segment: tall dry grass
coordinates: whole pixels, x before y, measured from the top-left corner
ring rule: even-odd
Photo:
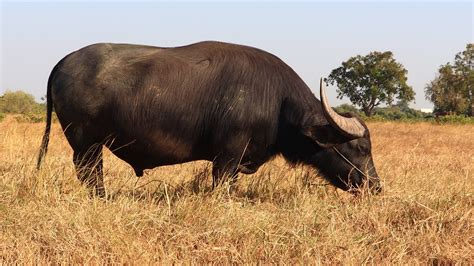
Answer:
[[[43,128],[42,124],[19,123],[7,118],[0,126],[0,263],[130,263],[134,264],[159,262],[238,263],[246,262],[295,263],[455,263],[474,264],[474,215],[473,211],[474,191],[474,126],[382,123],[370,123],[375,164],[385,185],[383,194],[376,196],[355,197],[329,186],[309,168],[299,166],[292,169],[279,158],[267,164],[255,175],[241,177],[234,192],[229,194],[224,186],[211,192],[209,163],[198,162],[159,168],[148,171],[144,177],[136,179],[130,167],[109,153],[105,154],[106,185],[111,198],[107,201],[89,198],[88,193],[76,179],[71,159],[72,153],[58,125],[54,123],[48,155],[41,171],[36,172],[34,167]]]

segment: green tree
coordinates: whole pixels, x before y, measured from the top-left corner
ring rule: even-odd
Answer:
[[[383,52],[378,52],[374,51],[365,56],[357,55],[342,63],[341,67],[334,69],[326,80],[331,85],[337,84],[338,98],[342,99],[343,96],[347,96],[352,103],[360,107],[367,116],[371,116],[375,107],[383,103],[391,105],[395,98],[408,102],[413,100],[415,94],[412,88],[406,83],[407,79],[407,70],[393,58],[393,53],[389,51]]]
[[[38,109],[38,104],[34,101],[34,96],[25,92],[21,91],[14,91],[16,92],[6,91],[3,96],[0,96],[0,113],[8,113],[25,114],[30,113]]]
[[[425,97],[433,103],[436,111],[473,115],[474,93],[474,44],[467,44],[465,51],[456,54],[453,66],[449,62],[439,68],[438,73],[434,80],[427,84],[425,88]]]

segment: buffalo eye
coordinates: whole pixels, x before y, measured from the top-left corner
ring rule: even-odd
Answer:
[[[370,149],[367,145],[363,144],[359,144],[358,146],[357,144],[357,148],[360,153],[364,155],[366,155],[370,153]]]

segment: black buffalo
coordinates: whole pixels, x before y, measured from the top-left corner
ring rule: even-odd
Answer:
[[[366,183],[374,190],[380,190],[379,179],[375,170],[371,154],[371,143],[368,129],[362,120],[350,114],[338,115],[328,104],[321,84],[321,103],[313,94],[309,88],[291,68],[277,57],[269,53],[252,47],[216,42],[203,42],[181,47],[169,48],[124,44],[96,44],[85,47],[66,56],[53,69],[48,79],[47,96],[47,120],[38,161],[38,168],[47,150],[53,106],[69,143],[74,151],[73,159],[79,179],[93,189],[98,196],[105,195],[102,166],[102,146],[106,146],[117,156],[132,166],[137,176],[143,176],[143,169],[198,160],[207,160],[213,163],[213,184],[217,184],[223,176],[234,176],[239,173],[251,174],[271,158],[279,154],[291,163],[312,165],[334,185],[345,190],[358,187]]]

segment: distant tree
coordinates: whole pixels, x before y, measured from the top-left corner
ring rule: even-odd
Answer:
[[[400,100],[393,106],[398,108],[403,112],[407,112],[412,109],[409,106],[409,102],[405,100]]]
[[[457,74],[451,63],[447,63],[446,65],[441,66],[438,72],[438,76],[425,87],[426,98],[434,104],[434,112],[440,112],[466,113],[469,105],[469,102],[462,85],[462,76]]]
[[[434,111],[439,112],[451,112],[459,114],[464,114],[473,115],[474,95],[474,44],[472,43],[466,45],[466,50],[455,55],[454,64],[448,63],[440,66],[436,78],[426,85],[425,90],[425,97],[434,104]]]
[[[384,103],[391,105],[395,98],[409,102],[413,100],[415,93],[411,87],[406,83],[407,79],[407,70],[393,58],[393,53],[389,51],[383,52],[378,52],[374,51],[365,56],[358,55],[350,58],[345,62],[343,62],[341,67],[334,69],[326,80],[331,85],[337,84],[338,98],[342,99],[346,95],[354,105],[360,106],[365,115],[372,116],[374,107]]]
[[[465,51],[458,53],[455,57],[455,66],[458,72],[462,75],[463,79],[463,85],[466,97],[468,98],[469,105],[467,114],[474,116],[474,42],[466,45]]]
[[[34,101],[34,96],[25,92],[21,91],[16,91],[14,92],[8,91],[4,93],[4,95],[0,97],[0,113],[10,113],[23,114],[30,113],[38,109],[38,104]]]

